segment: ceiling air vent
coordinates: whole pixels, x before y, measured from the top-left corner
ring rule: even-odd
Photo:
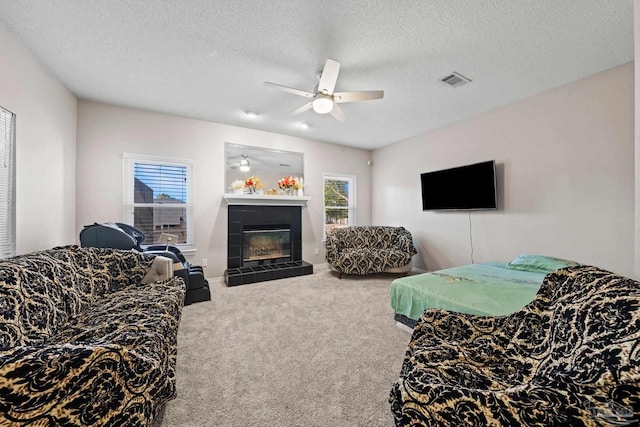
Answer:
[[[456,72],[453,72],[453,73],[441,79],[441,81],[448,85],[452,87],[459,87],[467,84],[467,83],[471,82],[471,80],[467,78]]]

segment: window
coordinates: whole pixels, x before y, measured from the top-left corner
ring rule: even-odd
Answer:
[[[182,245],[188,249],[193,245],[192,194],[192,176],[193,162],[189,160],[163,158],[130,154],[125,153],[124,158],[125,163],[124,196],[124,222],[140,229],[145,235],[144,245],[167,243],[161,236],[165,234],[173,235],[172,244]]]
[[[324,236],[330,230],[334,228],[355,225],[355,177],[351,176],[324,175]]]
[[[16,209],[15,186],[15,114],[5,109],[0,107],[0,259],[6,258],[16,255]]]

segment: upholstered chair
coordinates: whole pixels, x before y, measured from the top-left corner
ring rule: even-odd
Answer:
[[[463,426],[566,426],[634,425],[640,422],[640,283],[594,267],[581,266],[561,269],[547,275],[535,299],[520,311],[507,316],[486,317],[436,310],[426,310],[416,325],[404,361],[400,376],[393,386],[390,395],[391,407],[397,426]]]
[[[389,273],[406,273],[412,269],[412,258],[417,252],[413,244],[411,233],[403,227],[379,226],[352,226],[337,228],[327,233],[326,244],[326,259],[330,268],[340,274],[365,275],[384,272]]]

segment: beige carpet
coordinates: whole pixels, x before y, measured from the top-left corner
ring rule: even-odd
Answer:
[[[213,426],[382,426],[389,427],[394,425],[387,400],[392,382],[397,378],[410,335],[396,327],[389,299],[390,283],[396,276],[344,277],[340,280],[325,268],[312,275],[226,288],[222,283],[212,283],[212,301],[199,303],[184,308],[179,334],[177,370],[178,397],[167,404],[163,415],[157,424],[164,427]]]

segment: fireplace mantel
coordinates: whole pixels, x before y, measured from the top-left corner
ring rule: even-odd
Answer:
[[[229,205],[250,205],[273,206],[305,206],[307,202],[312,198],[308,196],[291,196],[269,195],[237,194],[226,193],[223,197]]]

